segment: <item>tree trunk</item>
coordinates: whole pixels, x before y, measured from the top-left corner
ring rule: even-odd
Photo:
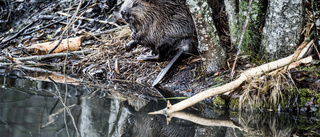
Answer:
[[[319,50],[320,43],[319,39],[320,33],[320,1],[316,0],[311,0],[312,3],[310,4],[312,4],[313,14],[315,24],[316,40],[316,44],[318,47]]]
[[[263,29],[262,36],[262,40],[261,42],[262,48],[259,50],[270,59],[281,58],[293,53],[295,49],[296,45],[299,45],[301,37],[301,33],[302,31],[304,18],[303,9],[303,0],[269,0],[268,5],[268,9],[267,11],[265,25]]]
[[[207,1],[208,0],[187,0],[187,3],[194,19],[198,35],[199,44],[198,48],[204,62],[205,62],[205,66],[207,73],[211,73],[216,71],[220,68],[218,67],[222,67],[225,65],[226,55],[225,49],[221,46],[217,31],[214,24],[212,15],[212,9],[209,5]]]
[[[232,46],[236,46],[235,45],[237,42],[237,34],[236,29],[237,31],[238,16],[237,7],[238,7],[236,3],[237,0],[225,0],[224,3],[225,1],[225,6],[226,12],[228,16],[229,30],[230,34],[230,38]]]

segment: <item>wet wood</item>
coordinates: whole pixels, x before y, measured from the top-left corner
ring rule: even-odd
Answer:
[[[64,39],[60,44],[52,53],[58,53],[63,52],[68,50],[71,51],[75,51],[80,49],[82,38],[80,35],[79,37]],[[55,47],[59,41],[59,40],[52,42],[48,42],[31,45],[31,46],[26,48],[26,51],[36,53],[38,55],[44,55],[48,53],[51,49]]]
[[[169,115],[174,112],[182,110],[199,102],[209,97],[210,97],[228,92],[233,90],[240,86],[242,83],[249,79],[260,76],[265,73],[272,70],[285,66],[291,63],[292,63],[293,59],[296,60],[300,60],[307,52],[311,46],[313,42],[313,40],[306,44],[308,45],[303,44],[297,49],[302,49],[301,51],[297,50],[294,54],[289,56],[260,66],[253,68],[247,70],[242,73],[241,73],[240,77],[233,81],[224,85],[206,90],[178,103],[161,110],[155,112],[149,113],[151,114],[155,114],[164,113],[168,115]],[[309,61],[307,62],[312,62],[312,58],[308,57]],[[296,54],[298,54],[297,58],[295,59],[294,59]]]

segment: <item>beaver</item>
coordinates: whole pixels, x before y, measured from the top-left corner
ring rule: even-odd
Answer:
[[[147,47],[151,49],[152,51],[151,55],[140,55],[139,59],[143,60],[158,61],[164,61],[173,57],[175,57],[169,63],[163,71],[165,75],[178,58],[183,55],[183,58],[185,58],[192,54],[198,54],[197,46],[198,42],[196,30],[191,14],[186,4],[185,0],[125,0],[120,9],[120,13],[123,19],[128,23],[130,28],[132,32],[131,36],[131,40],[126,46],[126,51],[130,51],[130,50],[138,45],[138,44]],[[159,82],[163,78],[160,78]],[[154,85],[158,83],[154,83]]]

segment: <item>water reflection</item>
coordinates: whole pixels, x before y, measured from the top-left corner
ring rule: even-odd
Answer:
[[[178,137],[195,136],[199,137],[216,136],[294,136],[315,136],[320,135],[319,124],[319,119],[315,117],[299,117],[286,113],[276,113],[272,112],[264,113],[241,113],[224,110],[214,110],[211,108],[202,106],[183,112],[175,113],[167,117],[160,115],[147,115],[148,112],[155,111],[164,108],[167,104],[163,101],[158,101],[142,99],[138,96],[121,95],[118,93],[110,90],[76,85],[71,85],[57,84],[58,90],[53,82],[43,81],[36,81],[32,80],[0,75],[0,136],[12,137],[21,136],[25,137],[44,136],[48,137],[53,136],[57,137],[71,136],[76,136],[76,129],[71,118],[66,112],[60,100],[56,95],[60,94],[63,99],[67,88],[68,89],[66,106],[69,106],[78,130],[82,137],[121,137],[161,136]],[[202,111],[194,111],[200,107]],[[169,117],[170,123],[166,123]]]

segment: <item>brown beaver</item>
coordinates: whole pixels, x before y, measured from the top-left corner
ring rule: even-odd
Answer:
[[[125,0],[120,10],[122,17],[129,25],[132,32],[132,40],[126,45],[126,50],[129,51],[133,48],[138,44],[148,47],[153,51],[154,55],[145,56],[141,56],[140,59],[145,60],[162,61],[166,60],[176,54],[179,50],[183,50],[186,53],[192,53],[196,55],[197,51],[196,47],[198,42],[197,35],[194,23],[191,15],[188,8],[183,0]]]
[[[165,75],[177,59],[183,54],[185,58],[190,54],[197,54],[197,47],[196,49],[198,43],[196,29],[192,17],[188,8],[186,4],[185,0],[125,0],[120,9],[121,16],[129,25],[132,32],[131,36],[132,40],[126,45],[126,50],[129,51],[135,47],[139,44],[143,46],[148,47],[152,50],[152,55],[142,55],[138,58],[144,60],[159,61],[163,61],[173,57],[174,55],[176,56],[167,66],[163,71],[165,71],[163,75]],[[160,78],[159,82],[163,78]]]

